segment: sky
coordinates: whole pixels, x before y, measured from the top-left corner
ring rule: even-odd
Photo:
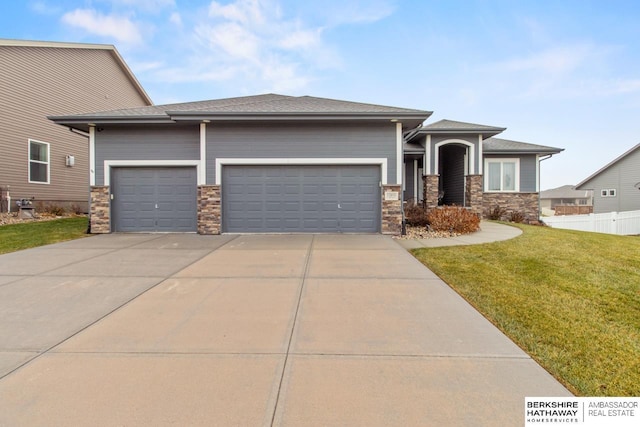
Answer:
[[[268,93],[296,96],[305,95],[434,111],[427,124],[446,119],[508,128],[498,137],[565,149],[541,164],[541,190],[580,182],[640,142],[640,1],[542,0],[533,1],[485,0],[185,0],[27,0],[0,5],[0,38],[89,43],[114,44],[156,105]]]

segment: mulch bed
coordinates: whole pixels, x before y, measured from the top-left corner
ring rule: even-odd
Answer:
[[[459,236],[462,234],[458,233],[445,231],[436,231],[430,230],[426,227],[406,226],[406,234],[402,236],[394,236],[394,238],[406,240],[407,239],[418,239],[441,238],[446,238]]]
[[[25,219],[19,218],[17,212],[10,213],[0,213],[0,226],[4,225],[24,223],[34,222],[38,222],[54,220],[67,217],[74,217],[78,215],[72,214],[74,215],[57,216],[45,213],[38,213],[34,215],[34,218]]]

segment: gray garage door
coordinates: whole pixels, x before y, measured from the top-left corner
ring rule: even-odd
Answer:
[[[222,231],[233,232],[378,232],[380,228],[380,166],[361,165],[339,166],[224,166],[222,177]]]
[[[196,169],[192,167],[124,167],[112,169],[111,187],[113,196],[112,207],[112,226],[114,231],[125,232],[191,232],[196,231],[196,208],[197,192]]]

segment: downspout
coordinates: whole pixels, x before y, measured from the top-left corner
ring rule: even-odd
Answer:
[[[538,194],[538,209],[539,215],[538,220],[540,221],[542,216],[541,205],[540,195],[541,187],[541,181],[540,164],[541,162],[550,158],[554,155],[550,154],[545,157],[539,158],[538,159],[538,178],[537,176],[538,182],[537,186]]]
[[[69,127],[69,131],[80,136],[86,137],[90,142],[91,138],[91,132],[86,132],[79,129],[76,129],[72,127]],[[91,189],[88,200],[88,209],[89,219],[87,227],[86,234],[91,234],[91,219],[90,221],[91,213]],[[90,163],[90,186],[91,184],[91,171],[94,166]],[[94,127],[90,127],[90,129],[94,129]],[[92,149],[90,146],[90,152]],[[92,157],[90,154],[90,158]]]

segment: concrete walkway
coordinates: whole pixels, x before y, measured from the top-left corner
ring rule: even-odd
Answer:
[[[522,234],[521,230],[512,226],[492,222],[482,221],[480,225],[480,230],[471,234],[448,238],[411,239],[399,239],[398,243],[406,249],[415,249],[425,247],[433,247],[450,246],[467,245],[487,243],[511,239]]]
[[[0,256],[0,426],[126,425],[311,426],[487,426],[524,424],[524,396],[569,396],[568,391],[431,272],[389,237],[378,235],[275,235],[269,236],[113,235],[93,237]]]

